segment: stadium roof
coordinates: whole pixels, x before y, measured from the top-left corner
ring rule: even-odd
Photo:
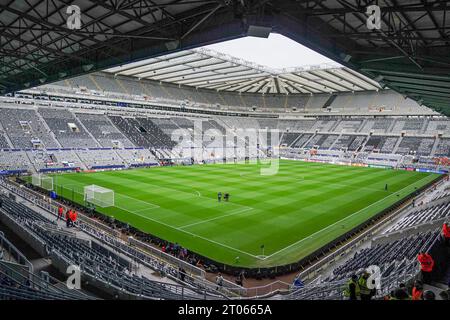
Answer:
[[[331,65],[326,66],[322,65],[288,69],[274,69],[237,58],[205,48],[201,48],[174,53],[119,67],[112,68],[105,71],[117,75],[132,76],[141,79],[146,79],[221,91],[230,91],[252,93],[283,94],[303,94],[326,93],[373,90],[377,90],[381,87],[374,81],[349,69]]]
[[[6,93],[124,64],[248,35],[253,28],[265,27],[288,37],[347,67],[358,71],[383,84],[443,113],[450,114],[450,73],[449,2],[436,0],[388,0],[376,2],[381,8],[381,29],[367,29],[367,6],[374,1],[348,0],[116,0],[81,0],[73,1],[51,0],[29,0],[25,1],[5,0],[0,5],[0,92]],[[82,24],[80,29],[71,30],[67,26],[67,7],[74,4],[80,7]]]

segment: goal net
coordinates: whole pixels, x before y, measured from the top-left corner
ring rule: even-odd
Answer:
[[[33,174],[32,177],[32,183],[35,187],[36,186],[40,187],[41,185],[41,175],[39,174]]]
[[[84,198],[86,202],[90,203],[103,208],[107,207],[111,207],[115,205],[114,198],[114,191],[100,186],[95,185],[92,185],[84,187]]]
[[[41,188],[46,189],[44,190],[52,191],[53,189],[53,178],[49,176],[41,176]]]
[[[33,175],[32,176],[32,184],[34,185],[50,191],[53,190],[53,179],[52,177],[39,174],[35,174]]]

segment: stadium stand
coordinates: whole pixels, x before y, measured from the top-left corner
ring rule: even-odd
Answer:
[[[36,140],[48,148],[54,148],[59,146],[53,138],[49,130],[41,121],[35,110],[31,109],[16,109],[2,108],[2,117],[0,117],[0,121],[11,142],[15,148],[32,148],[33,144],[32,140]]]
[[[92,137],[70,111],[61,109],[61,110],[45,108],[40,108],[39,112],[42,116],[53,133],[62,146],[67,148],[76,147],[74,148],[98,147],[98,144],[94,141]]]
[[[384,275],[387,276],[396,271],[397,268],[401,268],[406,261],[411,261],[415,259],[418,253],[422,251],[424,247],[430,245],[439,235],[439,231],[434,232],[428,232],[423,234],[415,235],[391,242],[383,244],[377,244],[369,248],[364,249],[354,255],[354,257],[347,261],[342,265],[334,269],[332,278],[336,279],[349,278],[350,275],[361,269],[364,269],[372,265],[376,265],[380,267]]]
[[[9,149],[11,147],[8,142],[4,135],[2,134],[0,134],[0,149]]]
[[[99,114],[93,114],[79,113],[75,115],[81,122],[84,126],[100,144],[104,147],[116,147],[120,148],[125,147],[133,147],[134,145],[126,138],[123,135],[118,129],[114,127],[110,121],[105,115]]]
[[[119,296],[128,295],[137,299],[155,298],[164,299],[199,299],[205,296],[187,288],[179,285],[151,280],[141,274],[136,274],[133,270],[133,261],[115,253],[100,243],[77,238],[76,235],[61,230],[50,220],[24,205],[16,202],[0,194],[2,202],[1,214],[5,214],[14,221],[19,224],[39,243],[43,245],[42,250],[48,254],[54,263],[70,264],[80,266],[83,275],[93,281],[100,289],[113,292],[113,295]]]

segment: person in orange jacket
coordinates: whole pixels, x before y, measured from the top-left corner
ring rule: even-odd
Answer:
[[[63,218],[63,212],[64,210],[62,206],[60,205],[58,208],[58,212],[57,221],[60,220],[64,219]]]
[[[71,210],[70,217],[71,222],[71,226],[74,226],[74,224],[77,219],[77,212],[75,210]]]
[[[450,227],[449,223],[444,223],[442,229],[442,234],[444,241],[444,242],[446,246],[450,246]]]
[[[422,300],[423,298],[423,286],[421,281],[417,280],[416,280],[412,289],[412,294],[411,299],[414,300]]]
[[[427,253],[420,253],[417,258],[421,266],[421,272],[422,282],[425,283],[429,283],[431,279],[431,275],[433,270],[434,265],[434,261],[431,255]]]

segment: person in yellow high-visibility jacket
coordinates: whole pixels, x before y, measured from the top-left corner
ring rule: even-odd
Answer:
[[[361,300],[370,300],[372,295],[372,291],[368,286],[368,285],[367,281],[370,275],[368,272],[364,272],[359,279],[358,282],[360,293]]]
[[[360,290],[358,282],[358,278],[357,275],[353,275],[349,280],[347,283],[347,286],[345,290],[344,291],[344,296],[348,298],[350,300],[357,300],[360,295]]]

